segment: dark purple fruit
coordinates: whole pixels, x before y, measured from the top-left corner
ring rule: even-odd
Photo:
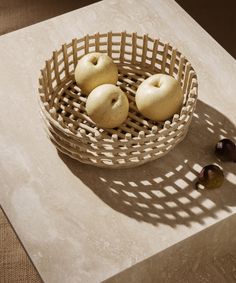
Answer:
[[[220,140],[216,145],[215,149],[215,153],[218,158],[223,161],[232,161],[236,162],[236,146],[234,142],[232,140],[228,139],[225,138],[225,139]]]
[[[222,169],[218,166],[213,164],[203,167],[199,175],[198,180],[196,184],[196,189],[198,189],[200,185],[201,185],[208,189],[212,189],[221,187],[223,183],[224,179],[224,175]]]

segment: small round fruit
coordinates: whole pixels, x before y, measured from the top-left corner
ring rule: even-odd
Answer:
[[[236,146],[234,142],[231,140],[226,138],[221,140],[216,144],[215,149],[215,153],[218,158],[223,161],[232,161],[236,162]]]
[[[129,102],[127,97],[125,93],[118,87],[111,84],[104,84],[99,86],[93,90],[90,94],[87,99],[86,106],[86,110],[89,117],[99,126],[105,128],[113,128],[117,127],[123,123],[127,119],[129,108]]]
[[[172,117],[176,113],[178,113],[183,102],[184,95],[180,85],[178,81],[169,75],[163,74],[157,74],[153,75],[141,83],[136,93],[135,99],[138,110],[146,117],[153,120],[160,121],[164,121]]]
[[[85,55],[79,60],[75,69],[75,79],[77,84],[80,88],[82,93],[87,95],[95,88],[100,85],[105,84],[116,84],[118,77],[118,70],[116,65],[111,58],[107,55],[103,53],[93,52],[95,53],[90,53]]]
[[[200,185],[201,185],[208,189],[212,189],[221,187],[223,183],[224,179],[224,175],[222,170],[219,166],[212,164],[204,167],[203,168],[200,173],[198,177],[198,180],[196,184],[196,187],[198,190],[199,186]]]

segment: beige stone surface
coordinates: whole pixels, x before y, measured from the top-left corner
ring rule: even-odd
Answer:
[[[232,283],[236,281],[236,248],[235,229],[231,229],[236,225],[236,217],[233,215],[186,239],[143,261],[103,282],[106,283],[120,283],[127,282],[131,283],[142,282],[148,283],[159,282],[173,282],[177,283],[190,282],[196,283],[213,282]]]
[[[0,202],[17,232],[26,249],[45,282],[101,282],[153,256],[201,231],[208,231],[208,227],[234,214],[236,210],[236,181],[235,164],[219,163],[224,168],[226,179],[222,189],[210,191],[194,191],[193,181],[202,166],[217,161],[212,151],[217,140],[223,136],[236,139],[236,106],[235,95],[236,83],[235,79],[236,67],[235,60],[183,11],[174,1],[168,0],[127,1],[121,0],[106,0],[93,5],[0,37],[0,133]],[[122,170],[107,170],[84,165],[59,154],[47,138],[40,118],[37,97],[38,78],[45,59],[49,58],[53,50],[59,48],[62,43],[89,33],[101,32],[111,30],[148,33],[153,37],[159,37],[164,41],[168,41],[186,55],[197,71],[199,82],[199,100],[196,113],[186,139],[164,158],[137,168]],[[144,274],[155,276],[149,269],[154,267],[149,265],[143,269]],[[215,247],[221,237],[221,233],[216,233]],[[133,278],[137,274],[136,282],[142,282],[138,273],[132,273]],[[235,226],[230,224],[229,230]]]

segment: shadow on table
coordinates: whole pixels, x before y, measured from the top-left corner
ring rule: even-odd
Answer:
[[[203,225],[205,217],[217,218],[217,212],[220,210],[230,211],[230,206],[236,205],[236,186],[235,179],[236,165],[231,163],[220,163],[216,158],[214,154],[214,147],[216,143],[220,138],[225,137],[236,138],[236,128],[225,116],[205,103],[198,101],[197,109],[192,121],[189,132],[184,141],[164,157],[155,161],[151,162],[135,168],[125,169],[105,169],[83,164],[61,153],[58,154],[74,175],[75,175],[102,200],[108,205],[115,210],[139,221],[142,221],[157,225],[161,223],[174,227],[179,224],[190,226],[191,222],[197,222]],[[226,176],[224,184],[221,189],[211,190],[203,190],[195,191],[194,184],[198,173],[204,165],[211,163],[217,163],[223,167]]]
[[[151,283],[155,282],[174,283],[192,282],[197,283],[207,282],[234,283],[236,282],[235,266],[236,266],[236,240],[234,227],[236,227],[236,215],[232,215],[218,222],[188,238],[177,243],[143,260],[105,280],[103,283],[121,283],[125,282],[134,283]]]

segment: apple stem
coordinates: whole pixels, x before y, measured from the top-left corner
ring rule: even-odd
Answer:
[[[96,57],[93,57],[91,61],[94,65],[98,65],[97,64],[98,61]]]

